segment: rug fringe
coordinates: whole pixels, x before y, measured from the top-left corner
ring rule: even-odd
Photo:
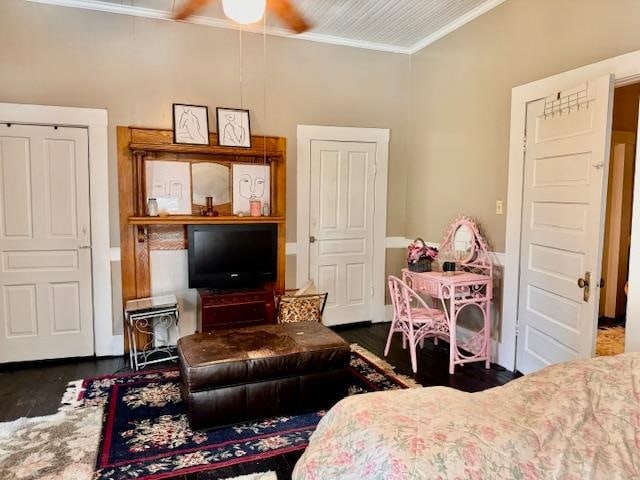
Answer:
[[[409,388],[420,388],[424,386],[408,376],[401,374],[395,372],[395,368],[387,362],[368,350],[353,342],[350,346],[352,351],[356,352],[381,369],[386,373],[393,376],[404,384]]]
[[[84,401],[81,397],[81,393],[85,390],[82,385],[83,385],[83,379],[77,380],[68,382],[67,387],[63,395],[60,403],[61,405],[59,409],[60,410],[72,408],[78,408],[84,405]]]

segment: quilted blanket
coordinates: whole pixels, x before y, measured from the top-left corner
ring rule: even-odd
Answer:
[[[442,479],[625,479],[640,478],[640,352],[555,365],[502,386],[477,393],[467,393],[444,387],[423,388],[364,394],[345,398],[327,413],[312,436],[308,447],[296,466],[293,475],[293,480]]]

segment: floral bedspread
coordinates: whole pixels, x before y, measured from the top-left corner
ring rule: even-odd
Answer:
[[[466,393],[449,388],[439,387],[371,393],[345,398],[327,413],[311,438],[309,446],[296,466],[293,475],[293,480],[442,479],[625,479],[640,478],[640,352],[555,365],[500,387],[476,393]]]

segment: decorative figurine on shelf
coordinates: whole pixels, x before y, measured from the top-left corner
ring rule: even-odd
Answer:
[[[438,254],[437,248],[429,246],[420,238],[418,238],[409,245],[407,255],[407,262],[409,270],[415,272],[424,272],[431,271],[431,263],[434,261]]]
[[[206,208],[201,209],[201,215],[204,216],[218,216],[219,212],[214,209],[213,206],[213,197],[211,196],[207,196],[206,199]]]
[[[155,217],[159,215],[158,207],[158,203],[156,199],[157,198],[148,198],[147,207],[147,212],[149,216]]]

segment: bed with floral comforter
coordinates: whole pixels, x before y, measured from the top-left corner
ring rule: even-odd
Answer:
[[[308,447],[296,466],[293,475],[293,480],[442,479],[625,479],[640,478],[640,352],[555,365],[502,386],[477,393],[467,393],[444,387],[423,388],[365,394],[347,397],[327,413],[312,436]]]

